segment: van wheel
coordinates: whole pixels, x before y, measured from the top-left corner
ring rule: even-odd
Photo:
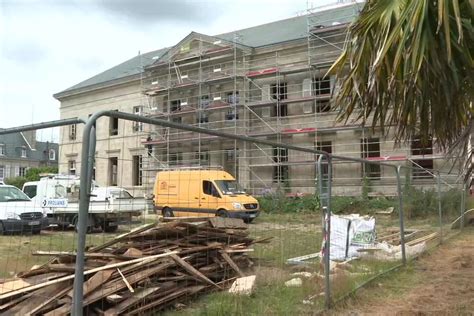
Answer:
[[[174,217],[174,215],[171,209],[167,207],[165,207],[162,211],[163,218],[164,217]]]
[[[223,210],[218,210],[216,214],[217,216],[225,218],[229,217],[229,215],[227,211]]]

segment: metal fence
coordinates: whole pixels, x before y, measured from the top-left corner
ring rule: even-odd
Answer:
[[[145,224],[146,229],[153,229],[165,210],[154,211],[150,197],[158,169],[139,168],[131,174],[140,174],[139,185],[128,188],[128,192],[148,198],[148,203],[141,201],[140,215],[122,219],[119,230],[106,219],[91,219],[95,172],[101,168],[107,168],[108,184],[121,187],[129,174],[117,175],[117,164],[125,166],[121,170],[145,165],[142,160],[130,161],[122,157],[102,156],[96,152],[96,142],[111,142],[110,138],[99,136],[98,130],[105,129],[98,119],[105,117],[145,124],[151,129],[159,127],[213,136],[253,146],[259,151],[282,148],[297,156],[306,155],[313,163],[293,170],[305,174],[296,185],[281,175],[288,170],[278,163],[270,169],[277,174],[276,184],[270,184],[268,190],[257,191],[260,208],[265,210],[247,229],[247,237],[262,242],[254,245],[251,271],[258,277],[255,297],[229,296],[211,296],[208,303],[195,305],[208,311],[242,312],[244,307],[261,314],[285,314],[285,308],[268,298],[286,297],[280,305],[297,306],[301,312],[322,308],[329,308],[377,277],[400,267],[453,234],[451,226],[462,228],[467,192],[462,175],[443,168],[423,168],[414,161],[379,161],[334,155],[321,150],[217,131],[116,111],[103,111],[91,115],[88,120],[65,120],[3,130],[0,134],[85,123],[80,141],[80,176],[79,201],[76,221],[72,224],[77,232],[52,231],[38,236],[19,237],[15,235],[2,237],[6,264],[3,283],[0,296],[5,311],[23,312],[28,300],[39,302],[33,311],[59,314],[71,311],[75,315],[99,313],[109,309],[114,313],[131,312],[143,313],[151,301],[170,300],[154,308],[168,307],[180,297],[194,298],[197,293],[210,291],[203,284],[220,281],[216,288],[226,288],[240,268],[229,274],[227,257],[212,258],[208,249],[205,257],[218,266],[213,279],[204,273],[210,262],[200,264],[202,257],[185,255],[193,251],[183,246],[160,248],[158,252],[140,251],[141,255],[131,255],[133,246],[120,239],[122,235],[141,237],[140,247],[152,241],[139,234],[148,233],[138,224]],[[148,272],[169,263],[152,259],[175,255],[179,270],[164,267],[158,279],[152,275],[136,278],[134,267],[146,267]],[[194,243],[188,238],[204,238],[199,245],[208,247],[219,240],[216,236],[198,237],[199,233],[185,237],[179,231],[171,230],[164,237],[177,244]],[[151,155],[149,148],[143,146],[143,139],[137,137],[131,147],[142,148],[143,156]],[[167,282],[174,282],[181,286],[186,278],[186,292],[178,287],[173,290]],[[254,181],[261,183],[274,182],[275,178],[264,179],[254,174]],[[313,192],[299,193],[300,187],[314,187]],[[101,269],[100,265],[111,266],[109,275]],[[242,262],[248,258],[236,256],[229,259]],[[94,302],[94,290],[103,292]],[[120,246],[109,244],[111,240],[123,242]],[[35,258],[58,256],[50,261]],[[126,138],[114,137],[115,141],[124,143]],[[186,260],[201,268],[188,267]],[[62,157],[72,156],[72,152],[63,152]],[[95,226],[103,231],[91,234]],[[230,245],[238,248],[244,241]],[[113,246],[115,250],[99,254]],[[219,170],[206,168],[211,174]],[[26,266],[36,265],[30,272]],[[63,166],[62,170],[68,170],[70,166]],[[128,150],[124,144],[121,150]]]

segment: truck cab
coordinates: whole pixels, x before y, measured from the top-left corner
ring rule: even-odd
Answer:
[[[16,232],[30,232],[34,234],[40,234],[42,227],[47,226],[47,219],[41,208],[35,206],[29,197],[16,187],[8,185],[0,185],[0,234]]]

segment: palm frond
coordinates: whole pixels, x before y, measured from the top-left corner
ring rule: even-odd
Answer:
[[[355,116],[365,124],[381,128],[383,132],[394,129],[397,142],[418,138],[425,140],[433,138],[441,148],[445,149],[456,143],[469,125],[472,115],[474,68],[473,57],[474,53],[473,0],[420,0],[414,1],[398,0],[368,0],[359,17],[348,29],[348,37],[343,52],[330,69],[330,73],[335,73],[340,84],[340,91],[335,97],[335,102],[340,111],[339,120],[346,120]]]

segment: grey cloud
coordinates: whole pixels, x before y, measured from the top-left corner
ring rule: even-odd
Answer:
[[[18,40],[7,40],[7,44],[2,46],[1,51],[1,55],[6,59],[14,62],[29,63],[35,63],[41,60],[46,56],[46,52],[44,48],[37,44],[30,42]]]
[[[198,23],[201,21],[204,22],[207,15],[209,15],[208,7],[210,3],[198,1],[168,0],[100,0],[98,3],[99,7],[111,14],[118,15],[136,22],[149,23],[157,23],[165,21],[182,21]]]

